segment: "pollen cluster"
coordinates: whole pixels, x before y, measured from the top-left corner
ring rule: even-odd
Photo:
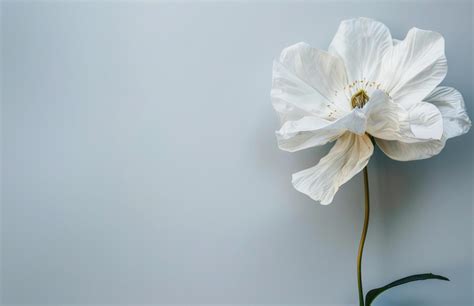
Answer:
[[[351,104],[353,109],[356,108],[362,108],[366,103],[369,99],[369,97],[364,89],[359,89],[351,98]]]
[[[362,79],[354,81],[344,86],[342,91],[335,91],[334,93],[336,97],[341,93],[350,101],[352,108],[361,108],[367,103],[369,99],[369,95],[375,90],[381,90],[385,92],[389,96],[390,96],[388,92],[382,88],[382,84],[374,81],[370,81],[363,77]]]

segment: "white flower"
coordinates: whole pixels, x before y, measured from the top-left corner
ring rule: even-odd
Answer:
[[[384,153],[393,159],[405,161],[427,158],[440,153],[447,139],[466,133],[471,125],[461,94],[456,89],[448,87],[437,87],[447,74],[447,63],[444,52],[444,39],[439,33],[412,28],[403,41],[393,39],[387,27],[382,23],[366,18],[358,18],[342,22],[327,52],[312,48],[305,43],[298,43],[283,50],[279,59],[274,62],[271,96],[273,105],[281,120],[282,127],[276,132],[279,148],[292,152],[336,141],[330,152],[313,167],[294,174],[292,181],[295,188],[323,204],[330,204],[339,187],[364,168],[373,152],[372,137]]]

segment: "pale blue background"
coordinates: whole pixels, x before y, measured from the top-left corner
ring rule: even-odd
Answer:
[[[344,185],[331,206],[323,207],[291,188],[290,174],[315,164],[330,146],[294,154],[278,151],[274,137],[277,121],[269,100],[272,60],[287,45],[302,41],[326,49],[342,19],[358,16],[374,17],[389,25],[395,38],[402,38],[411,26],[439,31],[445,36],[449,71],[444,84],[454,86],[463,92],[471,118],[473,109],[472,2],[331,2],[266,3],[227,2],[175,3],[90,1],[56,2],[7,1],[2,3],[2,233],[2,304],[23,303],[57,305],[74,304],[275,304],[348,305],[356,303],[355,257],[363,216],[361,175]],[[376,305],[473,305],[473,269],[473,132],[450,142],[442,154],[429,160],[405,163],[390,160],[377,151],[369,166],[373,205],[364,270],[367,290],[412,273],[435,272],[452,278],[450,283],[430,281],[399,288],[383,296]]]

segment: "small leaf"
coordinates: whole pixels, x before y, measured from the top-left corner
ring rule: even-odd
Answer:
[[[366,301],[365,305],[367,306],[371,306],[372,302],[376,299],[375,298],[385,291],[394,287],[407,283],[415,281],[431,279],[436,279],[440,280],[449,281],[449,279],[448,278],[430,273],[425,273],[427,274],[419,274],[406,277],[393,282],[385,286],[371,290],[366,294]]]

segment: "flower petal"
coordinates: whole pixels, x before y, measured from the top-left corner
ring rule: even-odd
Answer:
[[[304,117],[297,121],[286,121],[280,130],[276,132],[277,139],[280,149],[287,151],[292,152],[320,145],[323,145],[334,140],[347,131],[357,134],[364,134],[366,130],[366,125],[367,119],[362,109],[356,108],[346,115],[335,121],[330,121],[313,116],[309,117]]]
[[[383,91],[375,90],[363,110],[368,118],[367,123],[367,132],[374,137],[390,140],[395,140],[410,136],[413,136],[410,129],[409,118],[408,112],[400,105],[396,103],[386,94]]]
[[[417,142],[433,139],[440,140],[443,129],[442,118],[438,109],[431,104],[423,102],[420,102],[407,109],[395,102],[386,94],[383,91],[375,90],[370,99],[363,109],[367,117],[367,132],[376,138],[380,138],[386,140],[397,140],[405,142]]]
[[[404,161],[422,159],[428,158],[439,153],[443,149],[446,139],[443,135],[443,120],[440,111],[432,104],[424,102],[416,103],[409,111],[410,132],[406,132],[399,140],[388,140],[377,138],[376,141],[381,150],[389,157],[396,160]]]
[[[350,110],[350,106],[348,102],[342,94],[337,95],[336,91],[341,90],[347,82],[344,65],[341,59],[321,50],[315,49],[304,43],[298,43],[283,50],[279,60],[274,62],[273,71],[273,78],[271,94],[273,106],[279,114],[282,121],[300,119],[304,116],[317,116],[322,118],[329,119],[337,117],[339,113]]]
[[[380,80],[384,89],[391,95],[395,102],[402,104],[405,108],[409,108],[415,103],[422,101],[444,78],[447,72],[447,63],[444,51],[444,39],[439,33],[412,28],[407,34],[406,38],[402,41],[395,44],[384,56],[381,69]]]
[[[464,102],[461,94],[456,89],[448,87],[438,87],[424,100],[438,106],[443,122],[443,137],[439,140],[432,140],[415,143],[408,143],[397,141],[389,141],[378,139],[376,141],[378,145],[384,153],[393,159],[403,161],[415,160],[428,158],[438,154],[444,147],[447,139],[461,135],[467,132],[470,128],[471,122],[466,112]]]
[[[443,123],[440,111],[431,103],[421,102],[414,105],[408,110],[409,118],[408,118],[410,130],[400,130],[401,137],[397,140],[376,138],[376,142],[383,152],[388,156],[393,159],[402,161],[424,159],[439,153],[444,146],[445,142],[443,135]]]
[[[369,137],[365,134],[361,136],[350,133],[346,133],[340,137],[327,155],[321,159],[317,165],[311,168],[293,174],[292,183],[297,190],[305,194],[324,205],[330,204],[340,186],[345,183],[359,172],[366,166],[373,151],[373,145]]]
[[[447,139],[454,137],[459,136],[468,132],[471,126],[471,122],[467,114],[463,98],[460,92],[451,87],[437,87],[429,96],[424,99],[427,102],[431,103],[437,107],[441,113],[443,120],[444,134]]]
[[[340,56],[344,61],[347,71],[349,81],[361,80],[365,77],[369,81],[377,81],[380,69],[380,64],[385,53],[392,48],[393,44],[391,35],[389,30],[384,24],[368,18],[357,18],[348,20],[342,21],[336,34],[329,47],[329,52]]]
[[[410,108],[408,109],[410,126],[411,131],[415,140],[437,140],[441,139],[443,132],[443,120],[440,112],[438,108],[432,104],[424,102],[420,102],[415,104]],[[412,142],[412,140],[408,139],[404,142]],[[400,139],[403,141],[405,139]]]
[[[395,160],[402,161],[407,161],[425,159],[433,156],[438,154],[445,146],[446,139],[447,138],[443,137],[439,140],[433,140],[422,142],[413,143],[409,143],[398,141],[390,141],[386,140],[376,139],[376,142],[379,147],[386,155]]]

